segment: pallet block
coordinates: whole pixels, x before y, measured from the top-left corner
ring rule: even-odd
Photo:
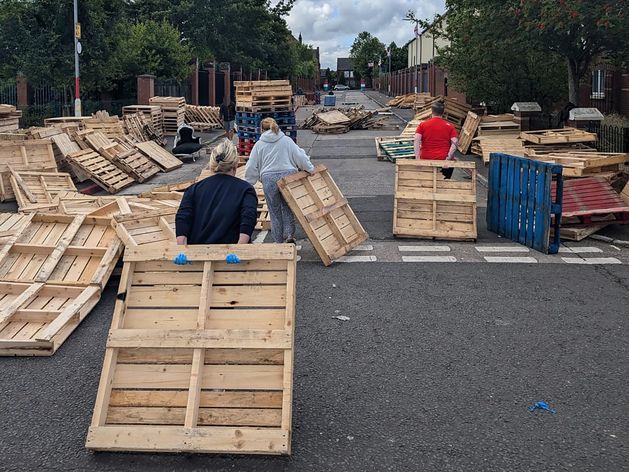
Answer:
[[[135,147],[152,160],[165,172],[169,172],[182,166],[183,162],[153,141],[147,141],[149,142],[137,143]]]
[[[278,186],[284,198],[297,218],[324,264],[327,266],[366,240],[368,236],[334,181],[325,166],[319,164],[312,175],[305,172],[300,172],[282,179],[278,182]]]
[[[398,160],[396,164],[394,207],[393,234],[399,237],[448,239],[453,240],[473,240],[477,239],[476,172],[475,163],[450,161],[448,166],[471,172],[471,181],[445,180],[440,171],[445,162],[441,161],[417,160]]]
[[[117,167],[97,152],[92,150],[85,150],[68,155],[68,160],[79,167],[85,172],[89,174],[91,179],[97,184],[109,193],[115,193],[133,184],[134,180],[126,173]]]
[[[77,190],[70,175],[66,173],[48,172],[43,172],[15,171],[11,168],[11,185],[17,201],[20,212],[54,211],[58,204],[57,197],[59,193]]]
[[[481,122],[481,117],[475,113],[469,111],[467,117],[463,126],[459,137],[458,148],[459,152],[466,155],[471,145],[472,141],[475,136]]]
[[[34,171],[57,172],[57,164],[55,159],[51,141],[49,140],[22,140],[20,141],[0,141],[0,201],[10,201],[15,199],[10,180],[11,173],[9,167],[16,171]]]
[[[153,246],[127,248],[92,421],[86,440],[87,449],[120,451],[265,454],[290,454],[291,437],[293,356],[295,309],[296,252],[293,245],[179,246],[172,244],[157,249]],[[190,263],[179,267],[171,261],[181,252],[185,252]],[[236,254],[241,262],[237,264],[226,264],[227,254]]]
[[[52,355],[97,303],[123,249],[123,245],[111,227],[109,218],[97,218],[38,213],[28,215],[20,230],[0,248],[0,356],[39,356]]]

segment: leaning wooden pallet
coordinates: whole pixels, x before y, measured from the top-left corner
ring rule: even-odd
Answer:
[[[39,356],[52,355],[87,315],[100,298],[101,291],[107,282],[122,251],[122,244],[111,227],[109,218],[95,218],[49,214],[31,214],[18,233],[12,237],[0,250],[0,355],[17,356]]]
[[[290,454],[292,405],[293,355],[295,308],[296,253],[293,245],[205,246],[182,247],[171,244],[156,250],[154,246],[126,248],[124,265],[91,425],[85,447],[98,450],[121,451],[268,454]],[[173,264],[173,258],[184,251],[190,264],[179,266]],[[241,263],[231,265],[225,262],[229,254],[237,255]]]
[[[91,150],[86,150],[75,153],[69,154],[67,160],[76,165],[89,174],[91,179],[109,193],[115,193],[133,184],[134,180],[127,174],[98,153]]]
[[[475,163],[451,161],[447,164],[455,169],[470,170],[472,174],[471,181],[445,180],[440,171],[444,161],[410,160],[398,160],[396,164],[396,177],[395,182],[393,234],[400,237],[458,240],[473,240],[477,239],[476,172]]]
[[[458,148],[459,152],[466,155],[471,145],[472,141],[475,136],[479,126],[481,122],[481,117],[475,113],[468,111],[467,117],[463,126],[459,137]]]
[[[59,203],[56,197],[62,192],[77,191],[69,173],[16,171],[11,168],[11,185],[17,201],[20,212],[54,211]]]
[[[184,163],[169,152],[161,147],[153,141],[147,141],[149,142],[137,143],[135,147],[156,163],[164,172],[169,172],[182,166]]]
[[[318,165],[312,175],[305,172],[300,172],[284,178],[277,183],[284,198],[302,226],[308,237],[325,265],[329,266],[334,260],[338,259],[366,240],[368,236],[324,165]]]
[[[99,149],[99,153],[105,157],[116,166],[138,182],[142,183],[161,171],[155,162],[136,149],[130,149],[119,143],[113,143]]]
[[[23,140],[21,141],[0,141],[0,201],[9,201],[15,199],[10,180],[11,173],[9,167],[16,171],[40,171],[53,172],[57,171],[57,166],[52,146],[51,140]]]

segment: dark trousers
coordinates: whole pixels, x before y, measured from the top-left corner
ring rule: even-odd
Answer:
[[[452,176],[454,171],[454,168],[450,167],[451,168],[442,168],[441,171],[444,177],[444,179],[451,179]]]

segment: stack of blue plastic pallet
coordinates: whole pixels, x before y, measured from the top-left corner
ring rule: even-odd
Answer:
[[[285,111],[267,112],[237,112],[236,117],[236,121],[239,141],[238,148],[240,155],[245,156],[249,155],[253,146],[259,139],[261,135],[260,123],[263,119],[269,117],[273,118],[278,124],[282,132],[283,132],[296,142],[297,134],[297,127],[294,109]]]

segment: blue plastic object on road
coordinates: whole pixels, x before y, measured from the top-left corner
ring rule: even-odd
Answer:
[[[240,263],[240,260],[237,255],[233,254],[228,254],[226,258],[226,262],[229,264],[236,264]]]
[[[173,262],[178,265],[185,265],[190,263],[188,260],[186,255],[184,254],[186,253],[179,253],[175,258]]]
[[[336,106],[336,96],[332,95],[328,95],[324,96],[324,106]]]
[[[542,401],[543,402],[537,402],[532,406],[527,408],[531,412],[537,409],[541,409],[549,412],[555,415],[556,411],[556,410],[550,407],[547,403]]]

